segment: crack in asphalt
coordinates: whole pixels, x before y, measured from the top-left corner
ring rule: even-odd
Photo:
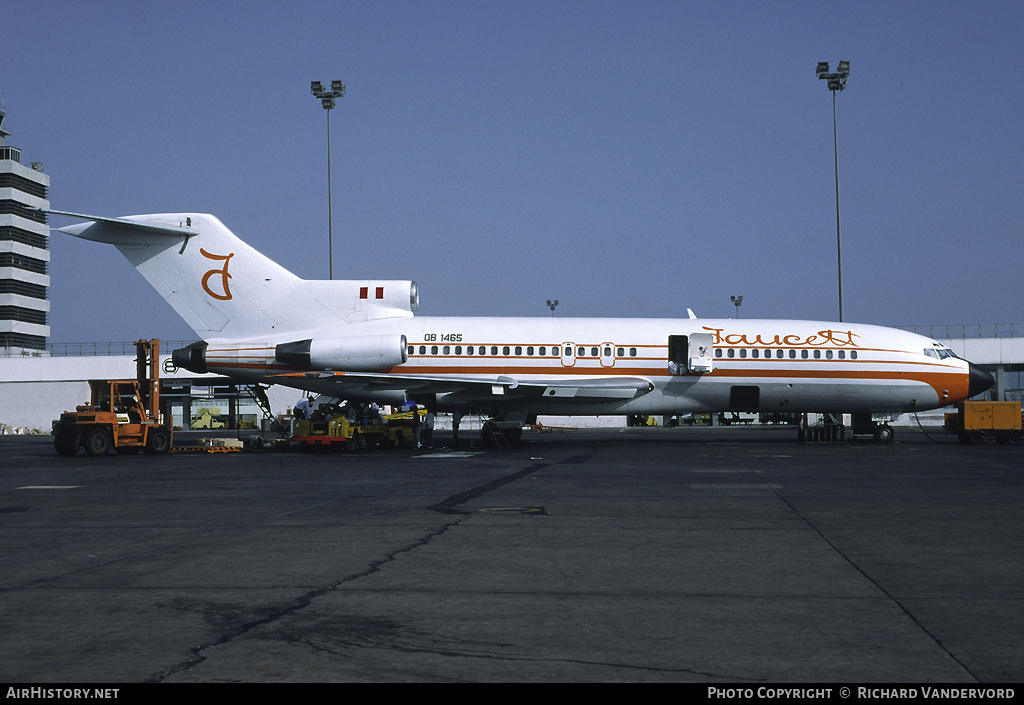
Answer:
[[[347,576],[322,587],[311,590],[297,598],[289,605],[276,610],[264,617],[246,622],[216,640],[193,648],[194,657],[164,672],[148,682],[161,682],[174,674],[189,670],[204,662],[207,658],[201,653],[211,648],[223,645],[257,628],[273,623],[310,605],[314,599],[329,593],[346,584],[379,572],[383,566],[395,560],[398,556],[423,546],[465,520],[465,516],[442,526],[437,530],[429,533],[402,547],[386,553],[383,557],[370,563],[365,570]]]

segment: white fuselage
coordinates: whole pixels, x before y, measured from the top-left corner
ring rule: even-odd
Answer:
[[[687,319],[608,319],[411,317],[373,321],[344,327],[354,335],[404,335],[407,361],[376,373],[408,376],[504,379],[521,382],[554,380],[571,387],[571,380],[618,376],[650,380],[652,391],[629,398],[575,400],[569,392],[528,400],[531,413],[589,415],[614,414],[672,414],[724,410],[800,412],[815,411],[866,412],[896,412],[937,408],[967,398],[968,362],[935,353],[943,348],[934,341],[912,333],[871,325],[783,320]],[[275,340],[240,343],[211,341],[207,355],[209,370],[338,395],[337,377],[329,387],[312,375],[301,375],[274,360]],[[712,340],[712,370],[701,375],[669,368],[669,336],[704,334]],[[380,386],[364,390],[354,376],[347,384],[350,398],[382,397]],[[438,407],[459,406],[459,395],[438,395]],[[318,330],[288,336],[317,338]],[[493,404],[501,404],[503,392],[496,389]],[[320,334],[337,338],[336,327]]]

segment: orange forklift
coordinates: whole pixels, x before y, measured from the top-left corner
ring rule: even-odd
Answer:
[[[137,380],[90,380],[91,399],[89,403],[77,406],[75,412],[64,412],[53,426],[55,452],[62,456],[74,456],[82,446],[89,456],[104,456],[112,446],[118,454],[133,454],[141,450],[148,454],[157,455],[168,453],[171,445],[171,433],[168,425],[159,420],[159,339],[136,341],[137,355]]]

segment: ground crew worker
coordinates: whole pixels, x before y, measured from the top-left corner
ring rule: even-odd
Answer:
[[[303,396],[296,404],[294,408],[293,415],[298,419],[307,419],[311,418],[312,412],[312,397],[307,397]]]
[[[423,420],[422,436],[425,447],[432,448],[432,437],[434,426],[434,420],[435,420],[433,411],[428,408]]]

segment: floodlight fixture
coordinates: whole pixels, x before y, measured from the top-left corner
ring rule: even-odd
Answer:
[[[834,91],[841,91],[845,89],[850,71],[850,63],[847,59],[839,62],[838,70],[834,73],[829,73],[829,62],[818,62],[816,70],[817,77],[827,81],[828,90]]]
[[[739,317],[739,307],[742,305],[743,297],[742,295],[738,296],[730,296],[732,302],[736,308],[736,314],[737,320]]]

